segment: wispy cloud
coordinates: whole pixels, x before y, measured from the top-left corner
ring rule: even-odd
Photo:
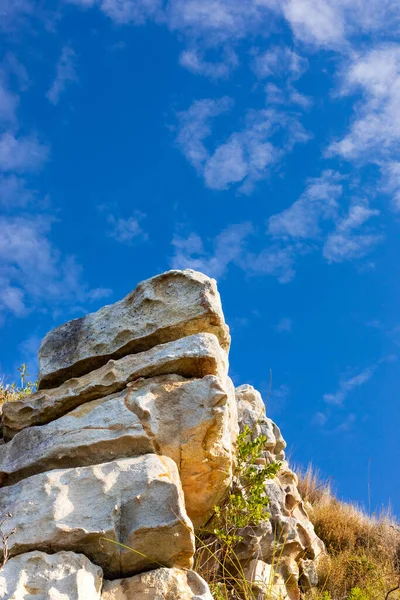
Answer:
[[[25,206],[31,202],[36,198],[35,192],[28,187],[25,180],[21,177],[15,174],[1,175],[0,173],[0,206],[7,209],[13,209],[17,207]]]
[[[236,264],[240,264],[246,252],[246,248],[245,243],[247,239],[253,232],[253,227],[250,223],[246,222],[240,224],[230,225],[219,234],[215,239],[211,251],[207,252],[204,247],[203,241],[196,233],[192,233],[186,238],[175,236],[172,242],[175,252],[171,262],[171,267],[176,269],[191,268],[202,271],[211,276],[219,278],[223,276],[231,263]]]
[[[126,24],[143,24],[146,20],[151,19],[156,21],[165,19],[163,7],[163,0],[64,0],[68,3],[77,5],[86,8],[97,6],[102,12],[116,23],[121,25]]]
[[[338,211],[338,200],[343,192],[340,175],[332,171],[324,171],[320,177],[309,180],[305,190],[297,201],[296,201],[287,209],[277,214],[270,217],[268,223],[268,232],[272,237],[283,238],[314,239],[321,236],[320,221],[324,219],[334,219]]]
[[[56,69],[56,76],[46,95],[49,101],[54,105],[58,104],[61,95],[70,83],[74,83],[78,81],[75,68],[75,60],[76,56],[74,50],[68,45],[63,47]]]
[[[113,215],[109,215],[108,222],[111,226],[110,233],[109,235],[117,241],[126,244],[130,244],[135,240],[140,239],[145,240],[148,236],[142,227],[141,222],[145,215],[138,213],[136,215],[125,219]]]
[[[342,377],[337,391],[333,393],[325,393],[323,397],[324,401],[330,404],[337,405],[342,405],[351,391],[356,388],[363,385],[371,379],[376,370],[378,365],[376,364],[366,368],[354,375],[349,377],[343,376]]]
[[[226,140],[210,151],[204,142],[212,133],[211,123],[212,119],[230,110],[234,103],[225,97],[218,100],[208,99],[194,102],[188,110],[178,113],[178,129],[177,142],[186,157],[203,177],[207,188],[218,190],[225,190],[236,184],[240,184],[238,190],[243,193],[249,193],[257,181],[267,176],[271,167],[277,163],[286,153],[291,151],[296,144],[307,142],[310,138],[297,118],[289,112],[283,112],[272,109],[246,111],[244,128],[229,135]]]
[[[290,318],[284,317],[276,324],[275,329],[278,333],[291,333],[293,324],[292,320]]]
[[[347,134],[341,139],[331,144],[328,151],[330,155],[340,154],[344,159],[367,163],[373,163],[379,166],[384,177],[381,189],[393,195],[393,206],[399,209],[400,170],[398,164],[398,158],[400,147],[400,128],[398,116],[400,109],[400,44],[385,44],[361,54],[355,53],[343,73],[341,83],[341,95],[347,95],[362,92],[361,101],[355,104],[354,117]]]
[[[344,194],[344,178],[338,173],[331,171],[326,171],[318,178],[309,180],[305,190],[298,199],[287,209],[269,218],[267,230],[269,235],[282,245],[293,244],[292,240],[296,240],[298,244],[297,249],[303,252],[312,251],[320,247],[323,256],[328,262],[337,263],[361,259],[369,253],[377,244],[383,240],[383,235],[375,232],[371,227],[367,227],[367,220],[380,215],[380,210],[369,208],[367,200],[352,198],[347,214],[343,209]]]
[[[328,236],[323,247],[323,255],[328,262],[340,262],[358,259],[369,253],[374,246],[383,240],[383,236],[375,233],[358,233],[358,230],[371,218],[379,215],[381,211],[371,209],[366,206],[359,204],[351,205],[348,215],[339,221],[335,231]]]
[[[17,136],[9,131],[0,134],[0,170],[6,171],[14,171],[19,173],[24,172],[34,172],[40,169],[44,164],[47,159],[50,150],[46,144],[39,142],[36,136],[27,136],[23,137]]]
[[[5,32],[13,33],[19,29],[25,18],[33,13],[35,9],[34,3],[30,0],[1,0],[0,7],[0,28]]]
[[[48,307],[53,311],[61,306],[68,307],[75,306],[109,295],[109,290],[99,288],[92,290],[82,282],[81,268],[72,256],[62,258],[59,251],[50,240],[50,232],[52,221],[49,217],[39,216],[33,217],[0,217],[0,315],[9,312],[21,318],[34,308]]]
[[[258,78],[263,79],[271,77],[281,78],[297,79],[308,69],[308,60],[287,47],[273,46],[264,52],[256,51],[252,64],[252,68]]]
[[[191,47],[182,52],[179,59],[180,65],[195,74],[206,76],[212,79],[224,79],[228,77],[234,68],[235,69],[238,65],[238,58],[236,53],[229,47],[222,49],[220,58],[216,60],[211,59],[207,60],[206,55],[206,49]]]
[[[177,138],[177,143],[187,159],[197,170],[201,171],[209,155],[204,142],[212,134],[212,120],[216,117],[229,111],[233,105],[232,99],[228,97],[223,97],[217,100],[213,99],[198,100],[192,103],[188,110],[180,112],[177,115],[179,126]]]
[[[343,404],[349,394],[355,389],[362,386],[370,380],[378,369],[380,365],[387,363],[392,363],[397,361],[397,357],[394,353],[381,358],[375,363],[359,371],[356,371],[352,373],[347,370],[347,372],[341,375],[339,386],[336,392],[324,394],[323,398],[326,403],[333,405],[339,406]]]

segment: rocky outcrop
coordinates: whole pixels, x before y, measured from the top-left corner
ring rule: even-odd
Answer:
[[[265,599],[265,588],[273,597],[294,600],[299,600],[301,588],[311,587],[309,581],[315,581],[315,567],[325,550],[323,542],[317,536],[305,509],[304,503],[297,488],[298,480],[285,459],[284,451],[286,444],[277,425],[266,416],[265,407],[259,392],[249,385],[244,385],[236,388],[239,425],[241,431],[248,425],[253,439],[263,434],[267,439],[264,446],[263,456],[264,464],[277,461],[281,463],[281,467],[275,478],[266,481],[265,492],[269,499],[269,520],[258,526],[249,528],[243,532],[243,541],[239,546],[237,552],[244,569],[261,598]]]
[[[39,351],[39,389],[49,388],[62,383],[68,379],[87,373],[103,365],[111,358],[119,358],[125,355],[138,353],[164,343],[197,333],[206,332],[215,334],[224,350],[229,350],[230,339],[228,329],[225,324],[220,300],[215,281],[200,273],[190,270],[166,272],[139,284],[136,289],[120,301],[112,305],[106,306],[97,312],[69,322],[53,330],[44,338]]]
[[[309,589],[315,582],[315,564],[324,547],[316,536],[297,488],[297,479],[285,459],[285,442],[279,429],[266,415],[261,395],[246,384],[235,390],[228,374],[229,331],[225,323],[215,281],[193,270],[168,272],[141,283],[128,297],[95,313],[60,326],[45,336],[39,352],[39,391],[21,400],[4,404],[2,417],[5,443],[0,446],[0,525],[5,543],[0,554],[0,600],[213,600],[207,583],[193,571],[196,532],[210,522],[215,506],[222,502],[235,478],[236,434],[247,425],[254,439],[262,434],[266,440],[256,468],[278,460],[282,464],[278,474],[265,484],[271,516],[259,525],[241,530],[242,540],[235,549],[241,568],[257,598],[299,600],[300,588]]]
[[[74,551],[84,554],[97,565],[102,567],[107,577],[118,577],[135,573],[160,565],[191,568],[194,551],[194,539],[192,525],[186,514],[183,495],[176,465],[170,458],[151,454],[146,456],[105,463],[97,466],[53,471],[27,478],[20,483],[0,489],[0,514],[5,514],[12,506],[12,515],[3,526],[4,533],[16,530],[9,540],[8,547],[11,556],[38,549],[45,552]]]
[[[57,388],[37,392],[23,400],[7,403],[3,406],[3,430],[5,438],[9,439],[19,431],[29,426],[45,424],[63,415],[88,401],[110,395],[125,388],[128,383],[142,377],[150,377],[163,374],[177,374],[187,377],[202,377],[209,374],[223,377],[227,376],[227,354],[221,349],[215,335],[203,333],[164,344],[138,354],[125,356],[119,360],[111,360],[101,368],[81,377],[68,380]]]
[[[208,586],[198,574],[192,571],[186,571],[175,568],[169,569],[161,568],[156,570],[152,571],[129,578],[121,579],[113,581],[105,581],[101,600],[132,600],[136,599],[155,600],[213,600]]]
[[[92,563],[82,554],[77,554],[73,552],[61,552],[54,554],[47,554],[36,550],[10,559],[0,571],[0,598],[4,600],[62,600],[66,599],[75,600],[100,600],[102,583],[102,569]]]
[[[177,375],[167,375],[153,378],[138,380],[119,393],[89,402],[60,418],[46,425],[26,428],[16,435],[4,448],[0,455],[0,484],[10,485],[28,476],[60,467],[74,467],[98,464],[114,458],[121,458],[151,453],[158,453],[172,458],[179,467],[181,483],[184,491],[187,512],[196,526],[200,525],[218,502],[231,480],[233,456],[232,434],[236,429],[237,417],[233,386],[229,379],[208,375],[201,379],[186,379]]]

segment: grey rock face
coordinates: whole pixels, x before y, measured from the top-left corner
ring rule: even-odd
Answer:
[[[155,570],[128,578],[111,581],[105,581],[101,598],[101,600],[142,600],[213,600],[212,596],[207,584],[198,574],[193,571],[185,571],[174,568],[170,569],[160,568]]]
[[[178,467],[185,497],[186,509],[196,527],[202,524],[221,498],[231,481],[235,442],[237,431],[237,416],[233,385],[229,379],[209,375],[201,379],[186,379],[177,375],[165,375],[158,377],[138,380],[130,384],[125,390],[104,398],[86,403],[64,416],[46,425],[26,428],[14,436],[12,440],[0,448],[0,485],[9,485],[29,476],[53,469],[97,464],[111,460],[149,453],[157,453],[172,458]]]
[[[166,457],[150,454],[135,458],[124,459],[95,466],[53,471],[30,477],[16,484],[0,489],[0,515],[11,511],[12,517],[2,526],[6,535],[15,529],[8,542],[11,556],[34,550],[46,552],[73,551],[84,554],[92,561],[103,568],[105,575],[112,578],[133,574],[162,565],[172,567],[191,568],[194,549],[194,539],[192,525],[185,511],[183,494],[176,465],[172,460]]]
[[[37,551],[33,551],[10,559],[0,571],[0,599],[5,600],[100,600],[102,581],[102,569],[92,563],[84,555],[71,552],[60,552],[52,555]]]
[[[200,333],[158,346],[150,350],[133,355],[129,355],[117,360],[111,360],[104,366],[81,377],[68,380],[57,388],[39,391],[19,401],[6,403],[3,408],[3,432],[6,439],[10,439],[19,431],[29,426],[45,424],[65,414],[86,402],[109,395],[124,389],[128,383],[142,377],[150,377],[163,374],[177,374],[187,377],[202,377],[206,375],[216,375],[222,378],[227,374],[227,357],[213,334]]]
[[[190,270],[166,272],[139,284],[136,289],[119,302],[102,308],[98,311],[60,326],[47,334],[39,349],[39,389],[45,389],[59,385],[70,378],[80,376],[102,366],[111,358],[119,358],[125,355],[145,351],[157,345],[200,332],[208,332],[216,335],[223,349],[228,350],[230,342],[228,329],[224,322],[221,304],[215,281],[200,273]]]

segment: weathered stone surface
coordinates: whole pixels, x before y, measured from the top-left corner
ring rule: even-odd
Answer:
[[[250,584],[258,600],[264,600],[268,597],[268,600],[283,600],[288,597],[285,582],[281,574],[275,569],[273,565],[269,564],[257,559],[253,559],[244,569],[244,574],[247,580]]]
[[[283,460],[286,443],[282,436],[279,427],[270,419],[266,416],[265,405],[259,392],[251,385],[245,384],[235,389],[238,408],[238,417],[241,430],[247,425],[252,432],[253,439],[263,434],[267,439],[264,449],[264,456],[269,460]]]
[[[102,581],[102,569],[92,563],[84,555],[71,552],[60,552],[52,555],[37,551],[33,551],[10,559],[0,571],[0,599],[5,600],[100,600]]]
[[[193,571],[185,571],[174,568],[169,569],[161,568],[132,577],[113,581],[105,581],[101,598],[101,600],[131,600],[135,599],[139,600],[143,599],[150,600],[213,600],[212,596],[207,584],[198,574]]]
[[[234,457],[234,448],[238,427],[233,385],[230,379],[225,377],[222,381],[215,376],[209,375],[201,379],[186,379],[177,375],[168,375],[138,380],[122,391],[102,399],[89,402],[60,418],[46,425],[26,428],[20,432],[9,442],[0,448],[0,485],[10,485],[26,477],[52,469],[97,464],[115,459],[155,452],[172,458],[179,468],[188,514],[197,527],[203,523],[230,484]]]
[[[57,388],[39,391],[20,401],[6,403],[3,407],[3,430],[5,438],[9,439],[19,431],[29,426],[45,424],[63,415],[86,402],[112,394],[125,388],[128,382],[141,378],[170,373],[190,377],[202,377],[209,374],[225,377],[227,372],[227,357],[213,334],[201,333],[158,346],[147,351],[124,357],[118,360],[111,360],[101,368],[81,377],[68,380]]]
[[[140,283],[137,288],[120,301],[82,318],[71,321],[49,332],[42,342],[39,352],[39,389],[54,387],[69,379],[86,373],[103,365],[110,359],[147,350],[157,345],[200,332],[208,332],[216,335],[224,349],[228,351],[230,340],[228,329],[224,322],[219,294],[214,280],[196,271],[186,270],[167,272]]]
[[[145,431],[138,416],[125,404],[127,390],[86,403],[64,416],[45,425],[25,428],[13,437],[11,441],[0,447],[0,486],[13,484],[27,477],[53,469],[85,466],[98,464],[116,459],[136,456],[148,453],[156,453],[153,441]]]
[[[173,459],[178,466],[182,483],[188,514],[196,527],[202,524],[224,494],[231,481],[234,456],[234,446],[238,432],[237,417],[233,385],[230,379],[226,378],[222,380],[214,376],[207,376],[201,379],[187,380],[177,376],[167,376],[130,384],[126,403],[140,418],[144,429],[154,441],[157,451]]]
[[[159,566],[191,568],[194,549],[194,539],[191,523],[187,516],[176,464],[167,457],[150,454],[139,457],[119,460],[95,466],[53,471],[33,476],[18,483],[0,490],[0,515],[10,511],[12,515],[2,527],[5,535],[16,529],[8,543],[11,556],[34,550],[49,552],[69,551],[82,552],[91,560],[102,567],[106,576],[113,578],[129,575]],[[103,538],[124,544],[128,549]]]
[[[263,459],[266,463],[279,460],[281,464],[280,470],[274,478],[265,482],[265,491],[269,499],[270,519],[256,527],[247,528],[242,532],[243,540],[238,546],[237,553],[240,560],[247,570],[252,563],[254,572],[267,571],[275,565],[274,577],[280,577],[284,583],[282,597],[291,600],[298,600],[300,596],[299,580],[304,559],[310,559],[316,564],[325,551],[323,542],[318,538],[310,521],[297,487],[297,478],[284,459],[284,449],[286,445],[279,429],[265,414],[265,407],[260,394],[252,386],[244,385],[236,389],[236,395],[238,406],[239,425],[241,432],[246,425],[250,427],[253,438],[264,434],[267,438],[263,453]],[[275,563],[279,556],[279,565]]]

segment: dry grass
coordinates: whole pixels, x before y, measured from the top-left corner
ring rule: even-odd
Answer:
[[[36,388],[36,383],[28,381],[29,374],[28,374],[26,365],[24,363],[18,370],[20,374],[21,380],[21,387],[14,383],[10,384],[6,384],[4,378],[0,380],[0,413],[2,405],[6,402],[12,402],[20,400],[34,392]]]
[[[321,483],[317,473],[310,466],[306,473],[299,476],[299,491],[308,504],[309,516],[314,524],[317,535],[324,541],[329,556],[321,562],[319,567],[320,587],[318,593],[309,597],[320,598],[324,591],[329,593],[332,600],[345,600],[350,597],[352,588],[359,588],[364,594],[361,600],[385,600],[386,594],[393,588],[400,584],[400,527],[388,512],[377,516],[370,516],[357,506],[339,501],[333,494],[329,483]],[[390,594],[388,600],[400,600],[400,589]]]

